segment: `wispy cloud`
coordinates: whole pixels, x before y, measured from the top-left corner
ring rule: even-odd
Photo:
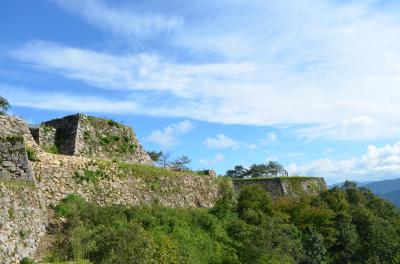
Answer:
[[[102,89],[139,90],[152,93],[152,98],[167,98],[150,113],[165,116],[175,116],[228,124],[275,125],[309,125],[308,129],[298,131],[299,135],[311,139],[321,137],[337,139],[369,139],[395,137],[400,133],[399,101],[400,97],[400,22],[395,14],[385,10],[380,10],[369,1],[313,1],[309,0],[289,1],[220,1],[216,3],[197,1],[198,7],[190,18],[174,18],[169,11],[161,14],[160,22],[136,22],[147,20],[134,12],[91,1],[59,2],[64,6],[80,14],[91,23],[121,35],[153,33],[179,27],[173,36],[159,36],[156,46],[150,43],[152,52],[138,53],[123,52],[117,54],[84,49],[45,42],[32,42],[12,52],[13,57],[35,68],[64,76]],[[189,3],[173,2],[179,12],[186,13]],[[213,10],[212,16],[203,20],[203,10]],[[149,108],[154,105],[147,99],[141,103]],[[152,8],[143,7],[144,13]],[[103,22],[100,14],[106,14]],[[90,15],[92,4],[94,11]]]
[[[207,166],[213,166],[224,161],[224,157],[221,153],[217,153],[215,157],[211,160],[205,159],[201,159],[200,158],[199,163]]]
[[[55,2],[61,7],[79,15],[88,22],[106,31],[126,35],[130,37],[136,37],[147,38],[161,32],[173,30],[181,27],[183,23],[183,18],[178,16],[166,15],[160,13],[150,12],[141,12],[127,6],[117,6],[113,7],[100,0],[52,0]]]
[[[62,92],[37,91],[33,91],[24,87],[15,86],[7,84],[0,83],[0,94],[8,99],[11,105],[52,110],[58,110],[80,112],[116,113],[121,113],[126,112],[137,113],[141,112],[141,107],[138,107],[138,104],[133,101],[112,100],[101,97],[92,96],[74,95]]]
[[[272,132],[268,133],[266,137],[261,140],[261,145],[268,145],[276,141],[277,139],[277,134],[275,132]]]
[[[386,145],[382,147],[378,147],[373,145],[368,146],[366,153],[362,156],[349,159],[342,160],[320,159],[301,165],[294,163],[288,166],[288,170],[290,174],[308,175],[324,177],[329,183],[334,183],[343,181],[347,179],[358,180],[378,180],[396,177],[399,177],[400,167],[400,141],[392,145]]]
[[[154,131],[148,136],[147,135],[146,140],[157,144],[161,146],[166,148],[174,146],[178,144],[179,144],[178,136],[185,134],[194,128],[194,124],[191,122],[187,120],[184,121],[174,124],[172,124],[166,127],[162,130],[158,130]]]
[[[223,134],[219,134],[214,138],[209,137],[204,140],[203,143],[205,145],[209,148],[224,149],[231,149],[235,150],[240,148],[243,147],[251,149],[255,149],[257,147],[253,144],[250,144],[243,142],[235,140]]]

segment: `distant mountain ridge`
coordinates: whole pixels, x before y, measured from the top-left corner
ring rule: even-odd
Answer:
[[[363,187],[366,187],[379,196],[390,201],[397,206],[400,207],[400,178],[397,179],[380,181],[367,184]]]
[[[398,207],[400,207],[400,190],[395,190],[397,191],[390,192],[382,195],[382,198],[384,198],[390,201]]]
[[[374,181],[356,182],[359,187],[364,187],[369,189],[374,193],[379,196],[387,200],[388,200],[397,206],[400,207],[400,178],[396,179],[379,181]],[[342,186],[344,182],[340,182],[342,183],[332,184],[327,187],[331,188],[335,186]]]
[[[384,194],[400,190],[400,178],[396,179],[390,180],[376,181],[378,182],[372,182],[368,184],[364,185],[364,187],[368,188],[372,191],[377,194]]]

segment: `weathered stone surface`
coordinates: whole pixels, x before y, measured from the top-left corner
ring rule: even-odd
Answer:
[[[34,181],[32,170],[28,160],[24,142],[24,137],[19,135],[7,136],[3,137],[0,134],[0,179],[21,179],[30,181]]]
[[[119,165],[110,161],[99,161],[84,157],[80,157],[60,155],[54,155],[46,153],[39,153],[39,161],[32,162],[35,173],[38,188],[42,191],[46,204],[55,204],[63,198],[72,193],[78,194],[88,200],[101,204],[116,204],[137,205],[145,203],[156,203],[171,207],[212,207],[216,200],[218,195],[218,179],[214,176],[180,172],[175,176],[160,174],[157,178],[143,177],[139,175],[129,174],[129,170],[123,172]],[[102,176],[97,182],[83,181],[78,181],[76,174],[82,174],[86,171],[101,171]]]
[[[212,175],[199,175],[187,172],[177,172],[161,171],[151,177],[135,174],[134,170],[126,169],[126,166],[148,166],[131,164],[138,163],[152,164],[151,159],[143,149],[130,128],[108,120],[93,118],[78,114],[61,120],[48,122],[43,126],[29,130],[27,125],[20,119],[8,116],[0,116],[0,263],[18,263],[23,257],[32,256],[45,229],[47,221],[46,214],[46,206],[57,203],[70,194],[79,194],[87,200],[103,205],[110,204],[136,205],[154,203],[172,207],[212,207],[218,197],[218,179]],[[37,143],[46,148],[52,148],[56,142],[60,151],[67,155],[50,154],[42,150]],[[94,173],[100,178],[95,181],[79,179],[88,171]],[[114,140],[116,144],[104,145],[98,144],[104,137]],[[29,161],[27,157],[27,147],[36,154],[34,161]],[[134,148],[128,149],[131,144]],[[66,121],[69,125],[62,124]],[[114,147],[110,152],[109,147]],[[109,159],[119,160],[114,162]],[[88,139],[88,135],[94,136]],[[121,140],[123,144],[117,144]]]
[[[82,114],[77,114],[45,122],[38,128],[31,130],[37,142],[42,148],[47,149],[56,148],[60,154],[90,157],[94,157],[104,159],[116,159],[127,162],[148,164],[152,164],[152,160],[144,150],[133,131],[130,127],[124,125],[111,120],[93,117]]]
[[[17,180],[9,181],[0,180],[0,263],[5,264],[18,263],[22,258],[32,256],[36,249],[40,239],[46,232],[47,219],[45,206],[39,191],[33,185],[26,182]]]
[[[0,115],[0,136],[6,138],[4,137],[12,136],[21,135],[25,138],[25,143],[29,145],[29,146],[33,146],[36,145],[36,144],[27,125],[23,120],[13,116],[4,115]]]
[[[327,189],[327,186],[323,178],[317,177],[281,177],[277,178],[270,178],[238,179],[234,179],[233,182],[234,189],[238,192],[245,186],[251,185],[255,185],[259,186],[269,192],[274,199],[285,195],[292,196],[299,196],[303,194],[312,195],[316,195],[322,191]]]

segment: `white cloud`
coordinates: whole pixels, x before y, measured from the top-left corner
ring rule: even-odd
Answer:
[[[245,147],[250,149],[254,149],[257,147],[253,144],[250,144],[243,142],[235,140],[223,134],[219,134],[214,138],[209,137],[204,140],[203,143],[205,145],[209,148],[223,149],[227,148],[235,150],[240,148],[241,147]]]
[[[325,148],[324,150],[323,148],[322,154],[325,155],[331,154],[335,152],[335,149],[333,148]]]
[[[166,22],[175,19],[167,11],[158,22],[136,22],[147,20],[133,11],[126,11],[91,1],[69,3],[63,0],[60,5],[69,6],[92,23],[121,35],[132,34],[156,34],[160,31],[179,28],[172,35],[160,36],[151,53],[140,53],[122,52],[116,54],[71,47],[45,42],[32,42],[12,52],[13,57],[38,69],[61,75],[99,88],[149,92],[152,96],[140,101],[152,115],[180,117],[229,124],[270,125],[310,125],[307,129],[298,130],[299,135],[311,139],[322,137],[342,140],[392,138],[400,134],[400,106],[398,102],[400,98],[400,23],[394,11],[380,10],[369,1],[316,1],[309,0],[287,1],[220,1],[216,2],[198,1],[194,15]],[[186,15],[192,3],[172,2],[179,12]],[[203,19],[205,10],[213,12]],[[90,5],[96,5],[92,15]],[[189,59],[182,63],[182,57]]]
[[[213,166],[224,161],[224,157],[221,153],[217,153],[215,157],[212,160],[202,159],[199,160],[199,163],[209,166]]]
[[[186,133],[193,129],[194,127],[193,123],[187,120],[181,122],[167,126],[163,131],[159,130],[153,131],[150,135],[146,137],[146,140],[157,144],[161,146],[166,148],[179,144],[177,137]]]
[[[223,134],[219,134],[214,138],[207,138],[202,142],[209,148],[228,148],[235,149],[239,148],[239,147],[241,143],[238,141],[234,140],[231,138]]]
[[[347,179],[354,180],[378,180],[396,177],[400,176],[400,141],[392,145],[386,145],[382,147],[377,147],[371,144],[364,155],[345,160],[318,159],[302,165],[299,165],[295,163],[289,165],[288,170],[290,174],[321,176],[325,178],[330,183],[334,183],[343,181]]]
[[[190,97],[199,96],[205,91],[196,86],[206,85],[208,80],[200,81],[203,76],[207,79],[224,79],[228,81],[238,75],[253,71],[252,66],[244,63],[210,64],[171,64],[162,60],[158,55],[145,53],[126,55],[116,55],[60,45],[55,43],[40,41],[34,41],[10,53],[15,58],[26,62],[38,69],[57,73],[71,79],[80,80],[90,85],[104,89],[110,89],[134,91],[134,90],[151,91],[166,91],[180,97]]]
[[[35,91],[28,90],[27,88],[5,84],[0,83],[0,94],[6,97],[12,106],[19,106],[52,110],[58,110],[80,112],[116,113],[139,113],[142,111],[138,104],[133,101],[123,100],[113,100],[95,96],[74,95],[57,91],[58,92],[44,92],[39,90]]]
[[[114,33],[126,35],[129,37],[138,37],[147,38],[164,31],[168,31],[180,28],[183,23],[183,17],[165,15],[153,12],[142,12],[134,10],[125,6],[116,7],[112,7],[100,0],[54,0],[59,6],[67,10],[75,13],[83,17],[88,22],[106,31],[110,31]]]
[[[277,140],[277,136],[275,132],[271,132],[267,134],[266,138],[262,139],[261,142],[262,145],[267,145],[276,141]]]

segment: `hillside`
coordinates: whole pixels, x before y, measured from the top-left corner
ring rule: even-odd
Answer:
[[[390,201],[397,206],[400,207],[400,190],[396,190],[396,191],[389,192],[384,194],[380,194],[381,197]]]
[[[400,190],[400,177],[399,179],[387,180],[372,182],[365,185],[364,186],[372,191],[377,194],[382,194],[389,193],[395,191]]]
[[[363,186],[369,189],[373,192],[381,197],[390,201],[394,203],[395,205],[400,206],[400,177],[399,179],[387,180],[374,182],[367,184]]]
[[[224,195],[221,191],[222,185],[232,186],[232,181],[228,178],[217,177],[211,173],[207,174],[188,170],[179,171],[154,166],[150,158],[141,145],[131,128],[111,120],[78,114],[44,122],[39,126],[29,128],[23,120],[10,116],[0,115],[0,196],[2,200],[1,208],[3,213],[0,219],[0,255],[1,263],[18,263],[23,257],[32,257],[43,261],[52,252],[51,248],[64,231],[56,229],[66,224],[54,215],[54,209],[70,197],[78,197],[82,203],[87,203],[96,208],[101,207],[108,208],[141,207],[145,206],[169,208],[175,213],[196,208],[208,209],[218,207],[218,202]],[[299,198],[303,196],[316,196],[327,188],[322,178],[297,177],[292,179],[286,178],[263,179],[248,183],[252,186],[263,186],[262,192],[266,195],[272,193],[275,200],[285,197]],[[275,182],[276,184],[266,185],[262,182]],[[57,263],[63,259],[54,259]],[[107,263],[118,263],[114,260]],[[34,253],[39,249],[40,253]]]

